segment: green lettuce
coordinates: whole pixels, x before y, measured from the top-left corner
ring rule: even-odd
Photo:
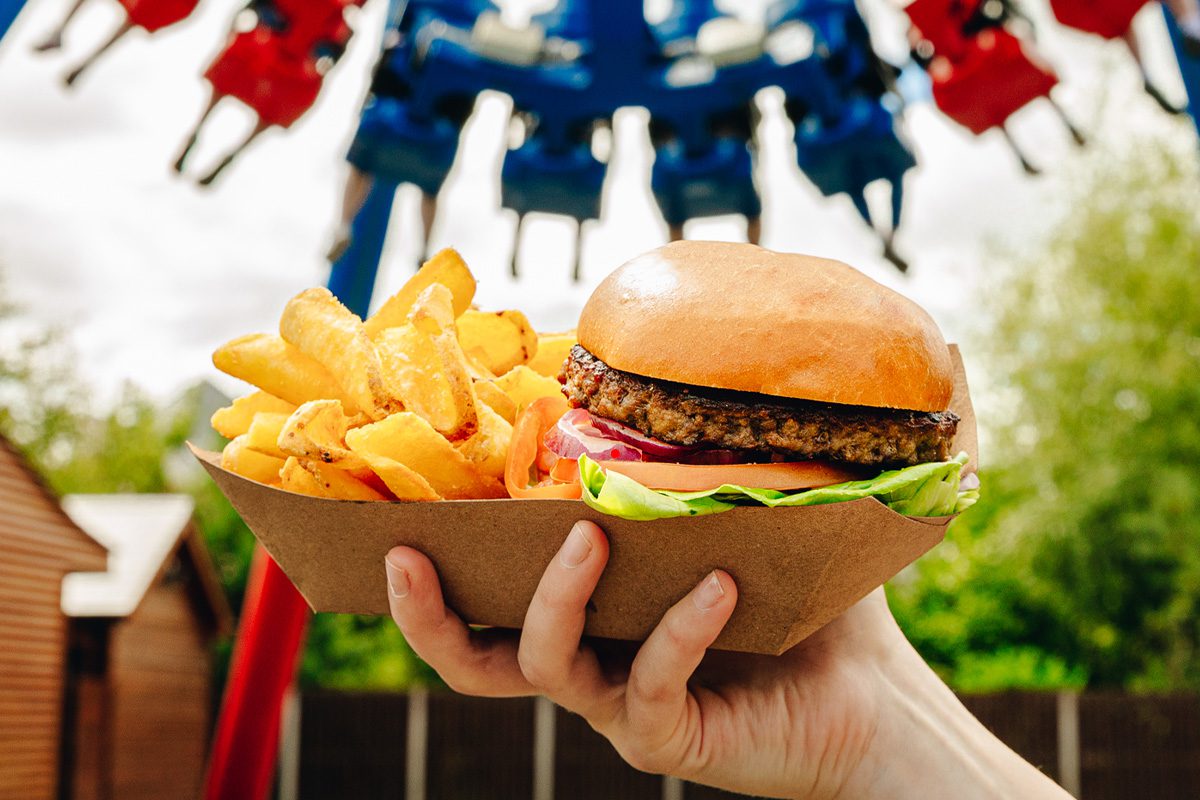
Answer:
[[[719,513],[741,505],[777,507],[811,506],[874,497],[900,514],[917,517],[937,517],[954,515],[966,509],[978,499],[979,488],[964,489],[960,486],[962,467],[968,462],[966,452],[949,461],[925,463],[882,473],[875,478],[789,493],[775,490],[726,485],[700,492],[681,492],[650,489],[618,472],[605,472],[599,464],[583,454],[578,460],[583,499],[586,504],[603,513],[632,520],[645,520]]]

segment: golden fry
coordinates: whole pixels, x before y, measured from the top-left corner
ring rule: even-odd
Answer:
[[[512,425],[499,414],[485,404],[479,404],[479,429],[473,436],[457,445],[457,449],[471,461],[484,474],[499,479],[503,479],[509,445],[512,437]]]
[[[329,371],[320,363],[277,336],[266,334],[252,334],[234,339],[217,349],[213,355],[214,366],[225,373],[245,381],[268,393],[295,405],[317,398],[335,398],[341,400],[348,413],[354,413],[360,410]]]
[[[456,424],[457,410],[449,382],[444,378],[441,354],[430,335],[417,330],[411,323],[383,330],[376,342],[385,382],[390,393],[400,398],[406,410],[418,414],[439,431],[451,431]]]
[[[388,417],[383,420],[349,431],[345,439],[350,449],[367,459],[373,456],[381,456],[397,462],[422,475],[437,493],[448,499],[489,498],[506,497],[507,493],[499,480],[485,475],[421,417],[411,412],[402,412]]]
[[[282,451],[278,445],[279,436],[288,419],[288,415],[268,412],[259,412],[254,417],[245,435],[245,448],[281,459],[287,458],[288,454]]]
[[[392,459],[370,453],[365,453],[359,457],[363,458],[373,472],[395,496],[399,501],[433,501],[442,499],[425,478],[410,468]]]
[[[222,468],[263,484],[280,486],[280,470],[284,464],[284,459],[261,453],[247,447],[247,436],[243,433],[228,442],[222,452],[220,464]]]
[[[440,357],[443,378],[448,383],[455,413],[452,426],[438,431],[448,439],[456,442],[472,436],[478,428],[477,402],[467,361],[458,340],[452,314],[450,290],[439,284],[432,284],[421,293],[414,304],[411,316],[414,327],[430,335]]]
[[[452,295],[453,314],[456,318],[469,308],[475,293],[476,282],[460,255],[454,249],[443,249],[427,261],[420,269],[396,294],[391,297],[364,323],[367,334],[375,339],[383,330],[405,324],[419,294],[432,284],[437,283],[446,286]]]
[[[516,403],[491,380],[477,380],[474,385],[477,398],[511,424],[515,422],[517,410]]]
[[[259,390],[236,399],[228,406],[219,409],[213,413],[210,421],[213,428],[222,436],[231,440],[247,432],[255,414],[259,412],[281,413],[288,414],[295,410],[296,405]]]
[[[288,458],[280,472],[281,488],[297,493],[320,497],[354,500],[385,501],[387,497],[370,486],[347,472],[334,467],[309,460],[298,459],[293,456]]]
[[[366,462],[345,447],[344,438],[353,421],[344,414],[340,401],[335,400],[314,400],[301,405],[288,417],[277,439],[278,448],[285,454],[331,464],[341,469],[353,470],[367,468]]]
[[[357,409],[376,419],[401,409],[400,403],[386,393],[378,356],[370,339],[365,332],[361,320],[342,305],[326,288],[314,288],[303,291],[287,303],[280,321],[280,333],[283,339],[325,366],[353,401]]]
[[[520,311],[485,312],[471,309],[463,313],[456,322],[459,340],[463,349],[495,375],[503,374],[518,364],[523,364],[536,355],[538,344],[537,335],[525,316]]]
[[[541,375],[524,365],[519,365],[498,378],[494,382],[499,389],[505,392],[516,405],[518,413],[534,401],[542,397],[562,395],[562,387],[556,379]]]
[[[555,379],[562,371],[563,365],[568,356],[571,349],[577,341],[575,331],[565,333],[543,334],[538,335],[538,345],[536,355],[527,362],[528,367],[542,375]]]

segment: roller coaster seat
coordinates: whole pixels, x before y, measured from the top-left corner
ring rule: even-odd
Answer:
[[[530,211],[565,215],[580,221],[599,218],[605,166],[592,155],[589,143],[583,142],[565,150],[549,150],[541,137],[532,136],[520,147],[506,154],[501,175],[502,205],[515,211],[522,216]]]
[[[1055,17],[1062,25],[1098,35],[1107,39],[1119,38],[1129,30],[1135,16],[1150,0],[1051,0],[1050,4]]]
[[[322,85],[322,76],[317,67],[316,59],[292,56],[280,46],[280,34],[260,25],[250,31],[232,34],[226,47],[204,73],[216,95],[234,97],[253,109],[263,124],[289,127],[313,105]]]
[[[877,98],[859,96],[848,104],[845,115],[831,124],[825,124],[814,114],[796,123],[795,134],[798,166],[825,196],[847,193],[869,223],[864,197],[865,188],[876,180],[888,180],[896,188],[900,186],[907,171],[916,166],[915,156],[896,134],[894,117]],[[893,207],[893,225],[898,222],[900,207]]]
[[[407,103],[393,97],[371,97],[364,107],[357,132],[348,152],[347,160],[359,170],[395,184],[408,183],[414,184],[427,194],[436,195],[453,163],[459,140],[459,128],[448,119],[413,120]]]
[[[681,225],[690,219],[737,213],[753,218],[761,216],[761,202],[754,185],[751,155],[747,143],[740,139],[722,137],[713,140],[711,147],[703,154],[689,153],[679,140],[673,140],[657,148],[650,186],[668,225]]]
[[[193,12],[198,4],[198,0],[118,0],[126,13],[130,23],[152,33],[183,20]]]
[[[933,98],[937,106],[948,116],[977,134],[1002,125],[1014,113],[1037,98],[1048,96],[1058,80],[1056,75],[1039,67],[1026,55],[1019,40],[1003,29],[991,29],[974,36],[960,60],[951,61],[945,73],[936,69],[931,72]]]

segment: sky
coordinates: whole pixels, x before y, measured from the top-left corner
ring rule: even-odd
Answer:
[[[330,75],[315,108],[290,130],[268,132],[209,190],[198,189],[193,178],[250,130],[252,115],[229,99],[219,107],[193,156],[192,180],[178,177],[168,167],[208,96],[200,74],[222,44],[237,2],[203,0],[194,17],[151,37],[138,30],[67,92],[60,77],[121,21],[114,0],[87,0],[60,54],[34,55],[30,46],[58,21],[71,0],[39,0],[29,6],[0,45],[0,265],[7,294],[37,322],[67,331],[85,376],[105,398],[127,380],[162,398],[202,378],[232,393],[240,388],[211,368],[210,353],[220,343],[243,333],[273,330],[287,297],[326,280],[324,253],[331,239],[346,170],[344,159],[378,46],[384,6],[375,0],[357,17],[351,49]],[[1034,248],[1066,211],[1070,185],[1092,160],[1159,136],[1195,136],[1188,120],[1166,117],[1141,91],[1139,76],[1122,46],[1059,28],[1050,21],[1043,0],[1029,0],[1043,50],[1063,79],[1054,94],[1093,139],[1087,152],[1076,151],[1051,110],[1038,102],[1017,113],[1013,132],[1047,174],[1037,179],[1026,178],[996,131],[975,138],[923,102],[909,106],[904,122],[921,166],[908,176],[904,226],[897,242],[914,267],[902,277],[886,261],[846,197],[823,199],[794,167],[779,95],[765,92],[758,177],[765,200],[763,244],[770,248],[842,259],[929,308],[951,341],[968,335],[976,321],[980,279],[1000,251]],[[563,218],[531,216],[522,228],[519,281],[507,277],[516,218],[499,207],[498,173],[508,118],[507,100],[493,92],[481,99],[440,200],[432,245],[458,247],[480,280],[477,302],[484,308],[521,307],[541,330],[569,329],[594,285],[624,260],[664,242],[667,232],[647,190],[651,154],[641,110],[619,111],[601,220],[585,226],[581,283],[569,280],[575,225]],[[419,248],[417,195],[408,187],[400,191],[376,294],[377,303],[401,285],[415,267]],[[1171,97],[1184,97],[1156,6],[1139,17],[1152,71]],[[880,0],[862,2],[879,51],[897,60],[903,55],[903,15]],[[729,217],[691,222],[688,238],[741,239],[745,223]],[[514,1],[501,4],[514,22],[549,4]],[[762,0],[718,6],[748,17],[761,12]]]

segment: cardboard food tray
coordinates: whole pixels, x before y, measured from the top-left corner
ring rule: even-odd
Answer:
[[[713,568],[722,568],[733,576],[740,592],[737,607],[714,648],[769,654],[781,653],[823,626],[940,541],[951,518],[907,518],[873,498],[813,507],[786,508],[742,507],[714,515],[633,522],[601,514],[577,500],[475,500],[416,503],[388,503],[324,499],[285,492],[220,469],[218,454],[192,450],[260,541],[315,611],[387,615],[388,607],[384,557],[390,548],[404,544],[424,552],[436,565],[448,604],[470,623],[518,629],[542,573],[576,520],[596,521],[610,538],[610,560],[589,606],[585,634],[627,640],[644,640],[666,610]],[[977,469],[976,422],[958,348],[950,346],[956,377],[951,409],[961,417],[954,449],[971,455],[966,473]]]

